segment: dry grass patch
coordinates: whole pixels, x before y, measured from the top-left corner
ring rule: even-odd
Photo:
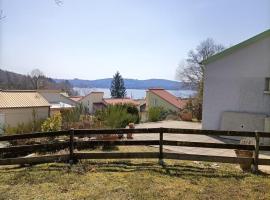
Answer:
[[[85,160],[71,167],[65,164],[46,164],[29,167],[19,168],[0,168],[0,199],[62,199],[66,200],[73,199],[142,199],[234,199],[270,199],[270,178],[266,175],[262,174],[257,176],[249,173],[244,173],[237,169],[233,165],[205,163],[199,162],[189,162],[166,160],[166,166],[162,167],[157,164],[157,160],[153,159],[149,159],[141,160],[134,159],[130,160]],[[119,147],[120,151],[156,151],[156,148],[146,147]]]

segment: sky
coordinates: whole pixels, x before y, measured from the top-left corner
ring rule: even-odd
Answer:
[[[189,50],[194,49],[202,41],[209,37],[226,46],[230,46],[238,43],[270,28],[270,0],[62,0],[63,4],[59,6],[52,0],[0,0],[0,5],[4,18],[0,20],[0,68],[20,73],[26,74],[37,67],[49,77],[69,79],[75,78],[86,79],[96,79],[112,77],[115,72],[119,71],[124,78],[144,79],[159,78],[174,80],[177,66],[186,58]]]

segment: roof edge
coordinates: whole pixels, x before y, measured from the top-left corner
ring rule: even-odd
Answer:
[[[247,46],[257,41],[265,38],[270,36],[270,29],[267,30],[252,37],[248,39],[233,46],[226,49],[225,50],[211,56],[207,59],[202,61],[201,64],[205,65],[215,61],[223,57],[231,54],[235,51]]]

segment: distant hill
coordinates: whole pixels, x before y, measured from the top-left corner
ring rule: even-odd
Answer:
[[[164,79],[150,79],[146,80],[128,79],[124,79],[126,89],[146,89],[150,88],[157,87],[163,88],[168,90],[172,90],[187,89],[183,87],[183,83],[177,81],[173,81]],[[110,88],[112,78],[105,78],[107,79],[88,80],[76,79],[72,79],[68,80],[72,86],[82,88]],[[54,79],[56,82],[60,82],[64,80],[62,79]]]
[[[78,93],[77,92],[73,90],[73,87],[68,81],[64,80],[56,82],[51,78],[47,77],[43,75],[41,76],[37,79],[30,76],[17,73],[5,70],[0,69],[0,89],[7,90],[26,90],[47,89],[55,89],[64,91],[71,95],[75,95]]]
[[[72,87],[87,88],[110,88],[112,78],[101,79],[95,80],[69,79],[71,80],[61,79],[53,79],[48,77],[42,76],[40,79],[39,89],[58,89],[62,90],[69,91],[68,93],[73,93]],[[33,78],[28,75],[25,75],[0,69],[0,89],[36,89]],[[150,79],[146,80],[130,79],[124,79],[126,89],[139,89],[158,88],[156,87],[163,88],[169,90],[180,90],[190,89],[183,86],[183,83],[176,81],[169,80],[163,79]]]

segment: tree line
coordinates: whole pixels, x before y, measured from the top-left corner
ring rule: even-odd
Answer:
[[[57,83],[51,78],[45,76],[44,73],[37,69],[32,70],[29,75],[24,75],[4,70],[0,69],[0,89],[7,90],[29,90],[50,89],[54,89],[64,91],[68,93],[70,95],[77,95],[76,91],[74,91],[72,85],[67,81],[68,80]]]

